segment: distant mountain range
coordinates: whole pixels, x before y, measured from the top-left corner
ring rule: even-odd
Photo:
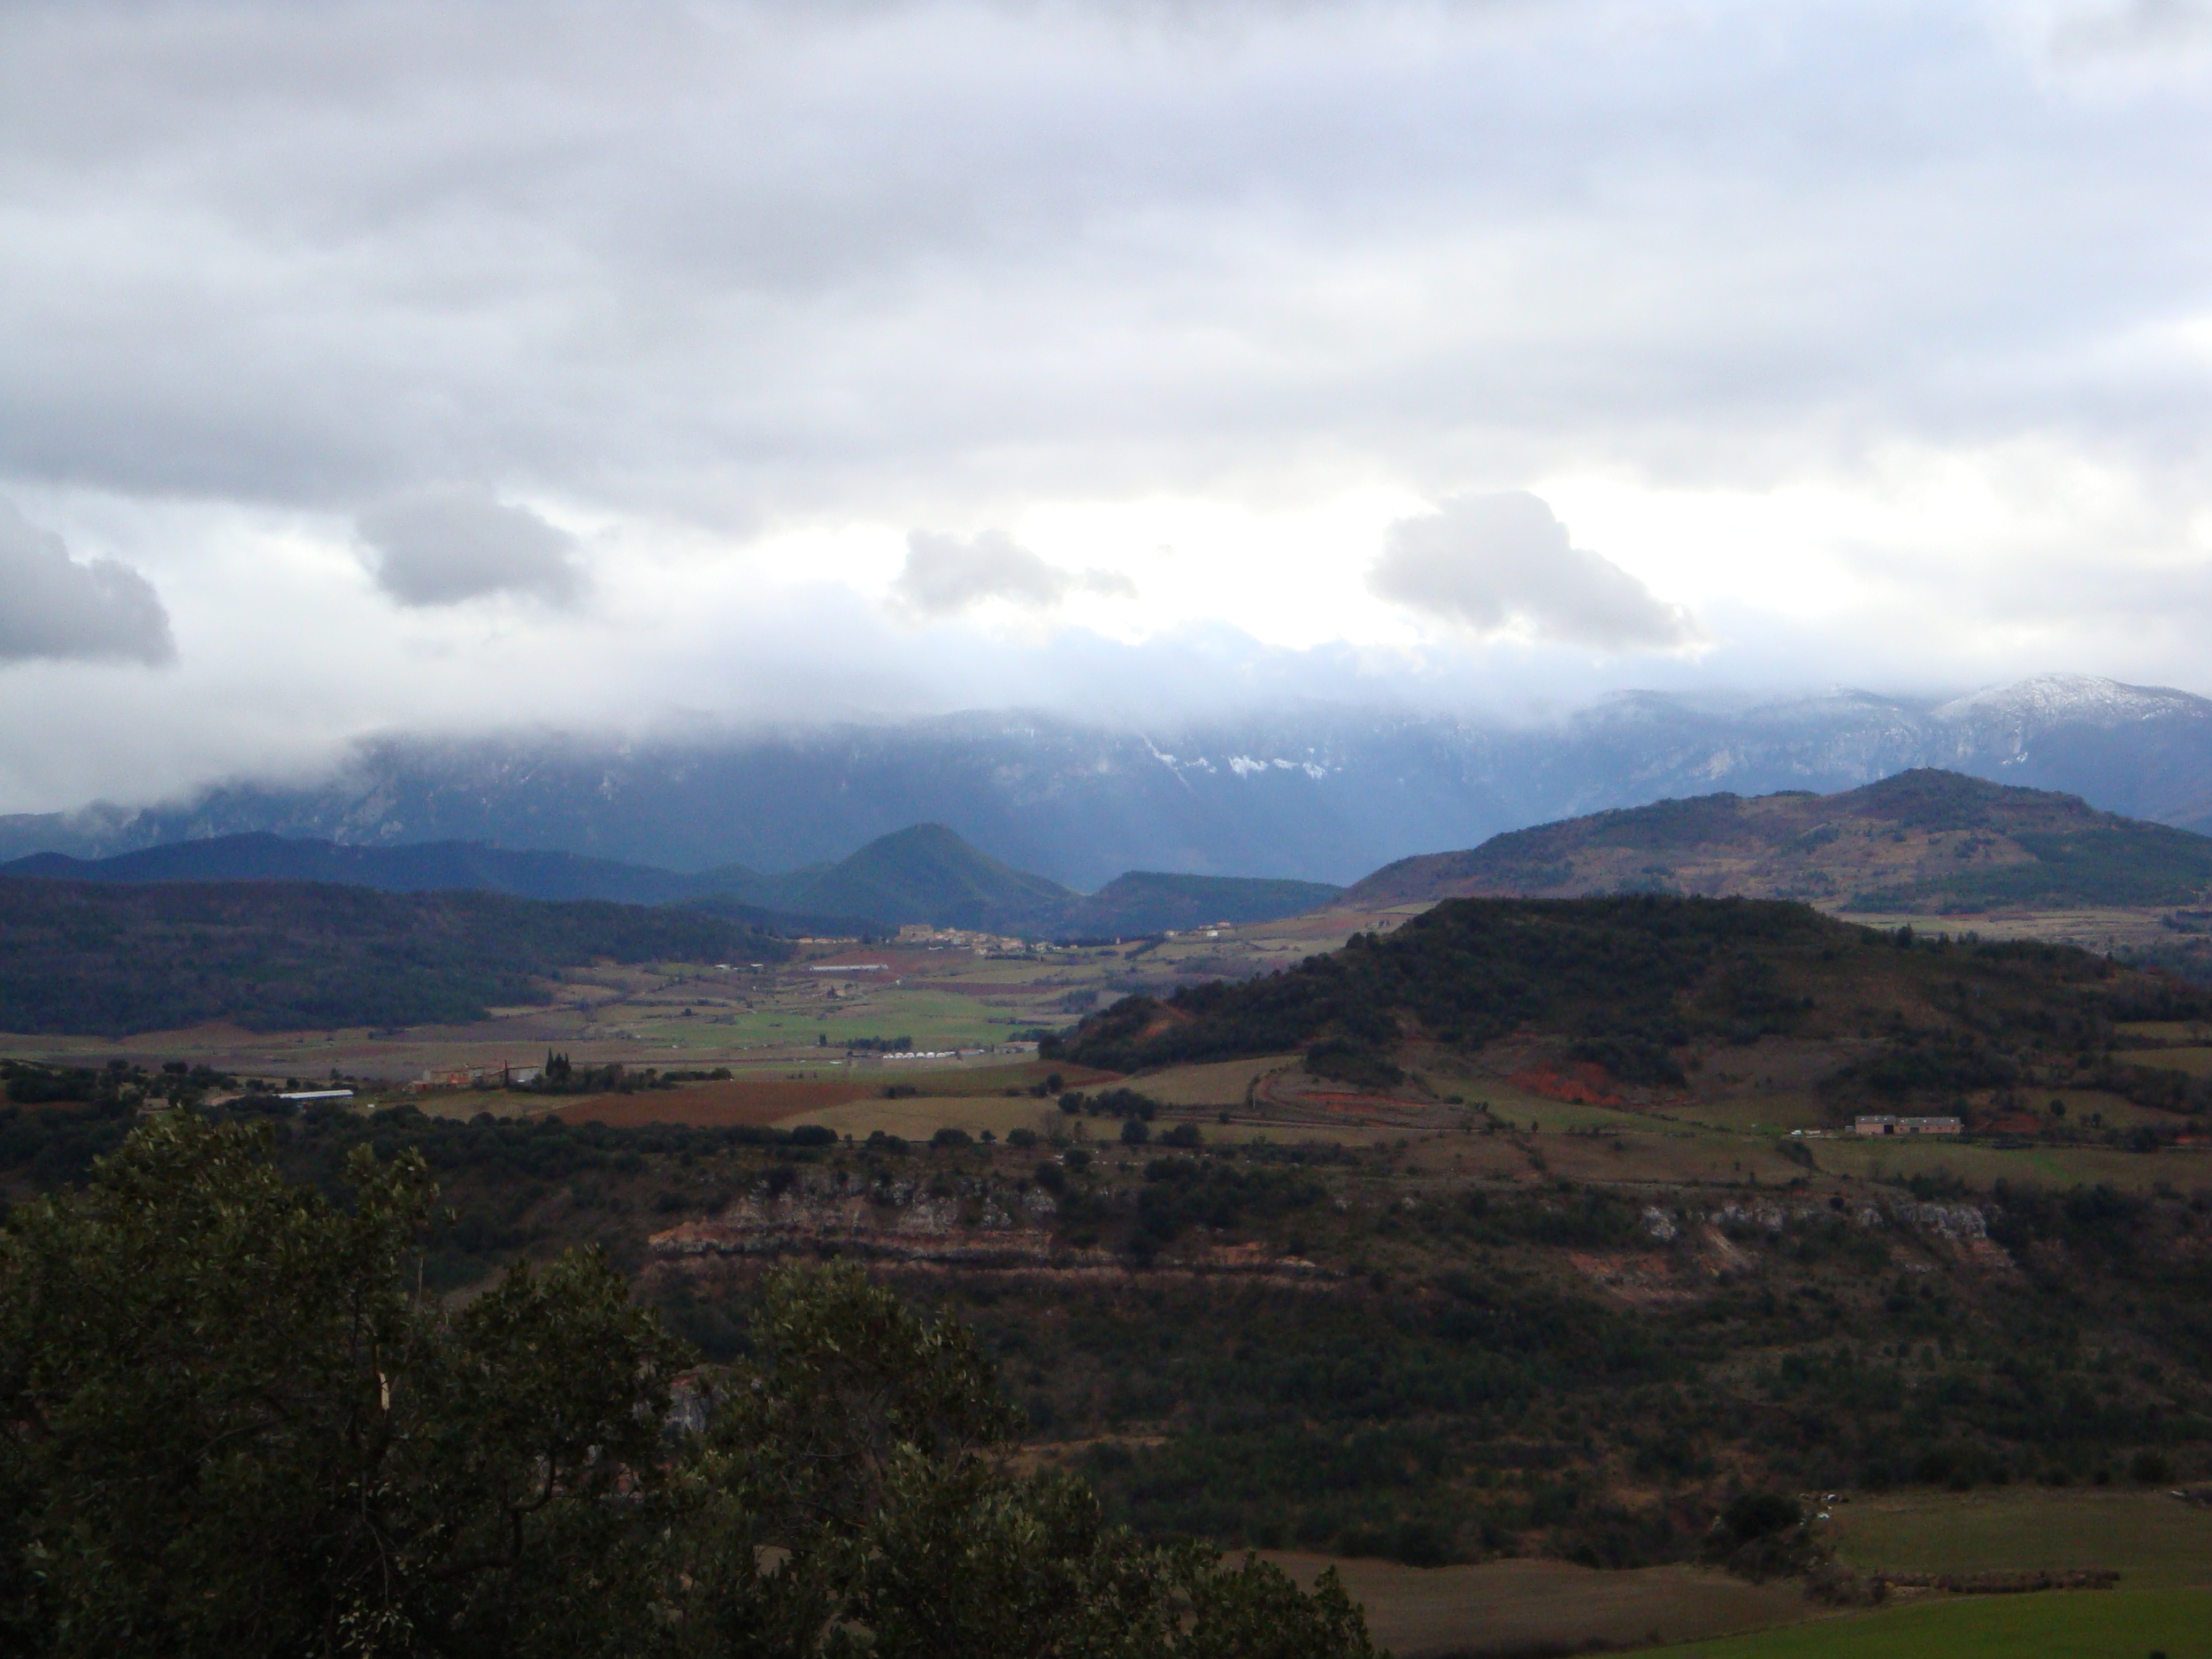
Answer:
[[[2006,906],[2189,905],[2212,893],[2212,837],[2098,810],[2071,795],[1999,785],[1943,770],[1917,769],[1847,792],[1826,795],[1798,792],[1749,798],[1727,792],[1601,813],[1500,835],[1471,850],[1419,856],[1394,862],[1354,886],[1344,897],[1349,903],[1379,905],[1466,896],[1574,897],[1635,892],[1793,899],[1847,910],[1962,913]]]
[[[719,889],[718,872],[695,876],[561,852],[510,850],[472,842],[442,841],[389,847],[344,846],[323,840],[288,839],[264,831],[163,845],[94,860],[46,852],[0,864],[0,875],[116,883],[247,880],[303,880],[362,887],[390,892],[473,889],[549,900],[597,899],[653,905]],[[757,880],[754,872],[740,871],[736,878]]]
[[[442,741],[396,738],[363,746],[332,777],[305,787],[236,781],[164,806],[0,818],[0,858],[50,850],[90,858],[256,830],[363,848],[453,842],[526,848],[676,872],[819,870],[884,835],[918,823],[941,823],[1007,864],[1077,891],[1098,888],[1129,869],[1268,875],[1342,883],[1411,853],[1462,847],[1529,825],[1711,791],[1843,790],[1916,767],[1942,767],[2002,782],[2076,793],[2100,808],[2189,828],[2212,828],[2212,702],[2186,694],[2077,676],[2048,676],[1947,702],[1847,691],[1730,705],[1629,692],[1552,723],[1517,724],[1370,709],[1308,709],[1146,732],[1106,729],[1041,715],[1001,713],[623,741],[538,736]]]
[[[1125,872],[1090,896],[990,858],[942,825],[918,825],[878,839],[837,864],[776,875],[731,865],[692,874],[562,852],[518,851],[456,841],[367,848],[254,833],[183,841],[89,861],[48,851],[0,865],[0,876],[99,884],[308,880],[403,893],[465,889],[549,900],[603,899],[638,904],[680,904],[717,917],[784,934],[883,933],[910,922],[1034,936],[1130,935],[1197,926],[1210,921],[1254,922],[1303,912],[1333,898],[1337,887],[1300,881]]]
[[[944,825],[926,823],[879,838],[835,865],[733,882],[723,877],[730,895],[758,904],[1032,936],[1130,935],[1195,927],[1212,921],[1259,922],[1302,913],[1331,902],[1340,890],[1333,885],[1292,880],[1125,872],[1087,897],[1042,876],[1022,872],[977,849]]]

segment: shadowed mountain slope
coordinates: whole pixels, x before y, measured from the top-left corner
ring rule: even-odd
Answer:
[[[599,899],[649,905],[699,893],[706,878],[563,852],[505,849],[479,842],[442,841],[376,847],[353,846],[257,832],[162,845],[93,861],[44,852],[0,865],[0,875],[121,883],[254,880],[316,881],[400,892],[472,889],[548,900]],[[757,879],[754,872],[733,870],[711,872],[718,886]]]
[[[790,948],[739,923],[677,909],[588,901],[556,903],[470,890],[390,895],[359,887],[265,881],[110,883],[0,879],[0,1032],[120,1035],[226,1020],[254,1031],[458,1023],[482,1018],[490,1007],[547,1002],[542,979],[557,969],[595,962],[782,960]]]
[[[1832,908],[1965,913],[2004,906],[2175,905],[2196,902],[2212,885],[2212,837],[2096,810],[2074,795],[1999,785],[1950,772],[1920,768],[1839,795],[1708,795],[1597,814],[1501,835],[1471,850],[1419,856],[1386,865],[1348,891],[1348,902],[1379,905],[1479,895],[1560,897],[1637,891],[1804,900]]]
[[[909,923],[995,931],[1018,931],[1076,902],[1078,895],[1045,878],[1021,872],[976,849],[942,824],[922,824],[879,838],[828,870],[768,879],[738,894],[785,908],[865,917],[893,926]]]
[[[1213,922],[1250,923],[1302,913],[1331,901],[1340,889],[1317,882],[1128,872],[1088,897],[983,854],[943,825],[921,825],[878,840],[829,870],[764,879],[742,890],[779,907],[870,917],[888,926],[910,922],[1033,936],[1132,935],[1199,927]]]
[[[1272,920],[1320,908],[1334,900],[1342,889],[1326,884],[1290,880],[1171,874],[1153,872],[1130,872],[1077,904],[1063,920],[1064,931],[1079,933],[1124,935],[1199,928],[1215,922],[1246,924]]]
[[[1317,883],[1132,872],[1087,898],[983,853],[942,825],[920,825],[879,838],[836,864],[772,875],[731,864],[694,875],[561,852],[512,850],[465,841],[364,847],[252,833],[186,841],[89,860],[42,852],[0,866],[0,876],[111,884],[311,881],[402,893],[471,889],[554,901],[594,899],[638,904],[681,903],[693,910],[784,935],[884,932],[910,923],[1032,934],[1150,933],[1217,921],[1252,922],[1300,913],[1328,900],[1338,889]]]
[[[500,849],[479,842],[447,841],[364,848],[257,832],[168,844],[92,861],[45,852],[0,865],[0,877],[134,885],[182,882],[317,882],[393,892],[479,891],[551,902],[596,900],[642,906],[682,902],[701,911],[757,930],[783,935],[842,934],[879,930],[883,924],[851,916],[784,911],[731,896],[733,891],[758,892],[777,879],[736,865],[694,875],[561,852]]]

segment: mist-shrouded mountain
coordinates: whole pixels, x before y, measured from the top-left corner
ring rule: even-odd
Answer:
[[[1047,878],[1018,870],[977,849],[944,825],[924,823],[879,839],[836,865],[752,879],[732,889],[738,896],[776,907],[866,917],[887,923],[927,922],[939,926],[1063,936],[1149,933],[1222,921],[1235,923],[1271,920],[1317,908],[1336,898],[1339,887],[1287,879],[1125,872],[1091,895],[1080,895]]]
[[[1471,846],[1506,830],[1672,796],[1847,789],[1914,767],[1941,767],[2011,784],[2074,792],[2098,808],[2187,827],[2212,826],[2212,700],[2078,676],[2047,676],[1947,702],[1844,691],[1724,706],[1652,693],[1625,693],[1547,725],[1364,709],[1310,708],[1141,733],[1004,712],[618,741],[541,735],[440,741],[394,738],[364,745],[327,780],[303,787],[233,782],[174,804],[0,818],[0,857],[53,850],[88,857],[251,830],[371,847],[460,840],[695,872],[731,864],[772,872],[832,864],[879,837],[919,823],[941,823],[1007,865],[1081,890],[1135,870],[1348,881],[1409,853]]]
[[[1350,904],[1383,905],[1472,896],[1563,898],[1637,892],[1800,900],[1845,910],[1968,913],[2002,907],[2160,906],[2200,903],[2212,889],[2212,837],[2095,810],[2073,795],[2000,785],[1951,772],[1918,768],[1854,790],[1825,795],[1794,791],[1754,798],[1725,793],[1617,810],[1502,834],[1467,851],[1414,856],[1383,867],[1345,895]]]
[[[396,893],[480,891],[545,901],[602,900],[641,906],[698,900],[694,907],[756,929],[780,934],[843,933],[884,926],[860,917],[791,911],[741,901],[735,895],[771,885],[777,879],[736,865],[694,874],[565,853],[494,848],[480,842],[443,841],[363,847],[250,832],[161,845],[93,860],[46,851],[0,864],[0,877],[111,885],[252,882],[311,882]]]
[[[1077,902],[1079,895],[1048,879],[1018,870],[979,850],[942,824],[920,824],[878,839],[830,869],[763,879],[754,889],[765,902],[790,903],[811,910],[880,918],[894,925],[909,921],[964,928],[1017,928]]]

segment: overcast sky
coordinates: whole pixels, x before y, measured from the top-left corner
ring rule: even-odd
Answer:
[[[2037,4],[1181,3],[806,4],[15,4],[0,24],[0,810],[154,797],[224,773],[310,769],[366,732],[916,712],[1019,703],[1150,720],[1281,696],[1379,697],[1471,710],[1557,708],[1614,687],[1951,688],[2063,669],[2212,692],[2212,479],[2204,441],[2212,395],[2212,11],[2178,0]]]

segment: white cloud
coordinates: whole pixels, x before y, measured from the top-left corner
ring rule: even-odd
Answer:
[[[2212,273],[2199,160],[2212,142],[2204,4],[2172,0],[2055,0],[1967,7],[1774,0],[1554,0],[1548,4],[921,0],[546,0],[531,7],[381,0],[306,9],[287,0],[21,0],[0,19],[0,482],[75,548],[112,553],[159,588],[182,658],[160,681],[42,662],[0,676],[0,808],[14,766],[121,789],[152,764],[249,771],[264,754],[450,710],[618,724],[666,704],[778,714],[977,706],[1045,684],[1078,706],[1127,678],[1126,649],[1177,638],[1175,695],[1297,684],[1314,661],[1450,661],[1450,671],[1560,696],[1588,690],[1590,651],[1681,644],[1688,605],[1717,644],[1639,657],[1639,677],[1990,678],[2065,667],[2212,690],[2198,641],[2212,614],[2212,353],[2200,349]],[[1531,487],[1631,578],[1554,536],[1538,558],[1397,547],[1409,611],[1363,581],[1384,526],[1448,491]],[[857,666],[820,629],[762,633],[803,582],[845,588],[879,627]],[[580,549],[529,508],[442,484],[479,479],[592,530],[588,606]],[[984,537],[911,547],[911,526],[1003,526],[1013,559]],[[1489,641],[1479,652],[1435,646],[1440,615]],[[97,696],[99,715],[62,730],[56,703]],[[741,650],[780,664],[772,680],[727,668]],[[2054,507],[2050,480],[2095,480]]]
[[[1548,642],[1594,647],[1609,651],[1677,649],[1702,642],[1704,633],[1685,607],[1660,601],[1640,580],[1600,555],[1571,545],[1568,532],[1546,503],[1533,495],[1518,491],[1448,498],[1433,512],[1391,525],[1382,555],[1369,573],[1369,586],[1379,597],[1492,637],[1516,632]]]
[[[449,605],[498,594],[521,595],[557,604],[571,603],[581,590],[582,574],[575,556],[574,538],[526,508],[501,503],[488,491],[448,486],[409,492],[361,513],[357,526],[360,538],[373,551],[377,584],[402,604],[418,607]]]
[[[1000,531],[988,530],[969,538],[918,531],[910,534],[905,563],[890,588],[893,607],[917,619],[947,618],[993,600],[1034,611],[1054,610],[1077,592],[1131,600],[1138,596],[1135,584],[1126,574],[1095,567],[1076,572],[1052,565]]]
[[[137,572],[112,559],[99,558],[84,565],[73,561],[62,537],[30,524],[12,503],[0,499],[0,662],[51,659],[121,660],[158,666],[174,662],[176,651],[167,615],[152,585]]]
[[[2047,21],[2052,55],[2060,61],[2185,53],[2212,38],[2212,8],[2200,0],[2074,0],[2055,7]]]

